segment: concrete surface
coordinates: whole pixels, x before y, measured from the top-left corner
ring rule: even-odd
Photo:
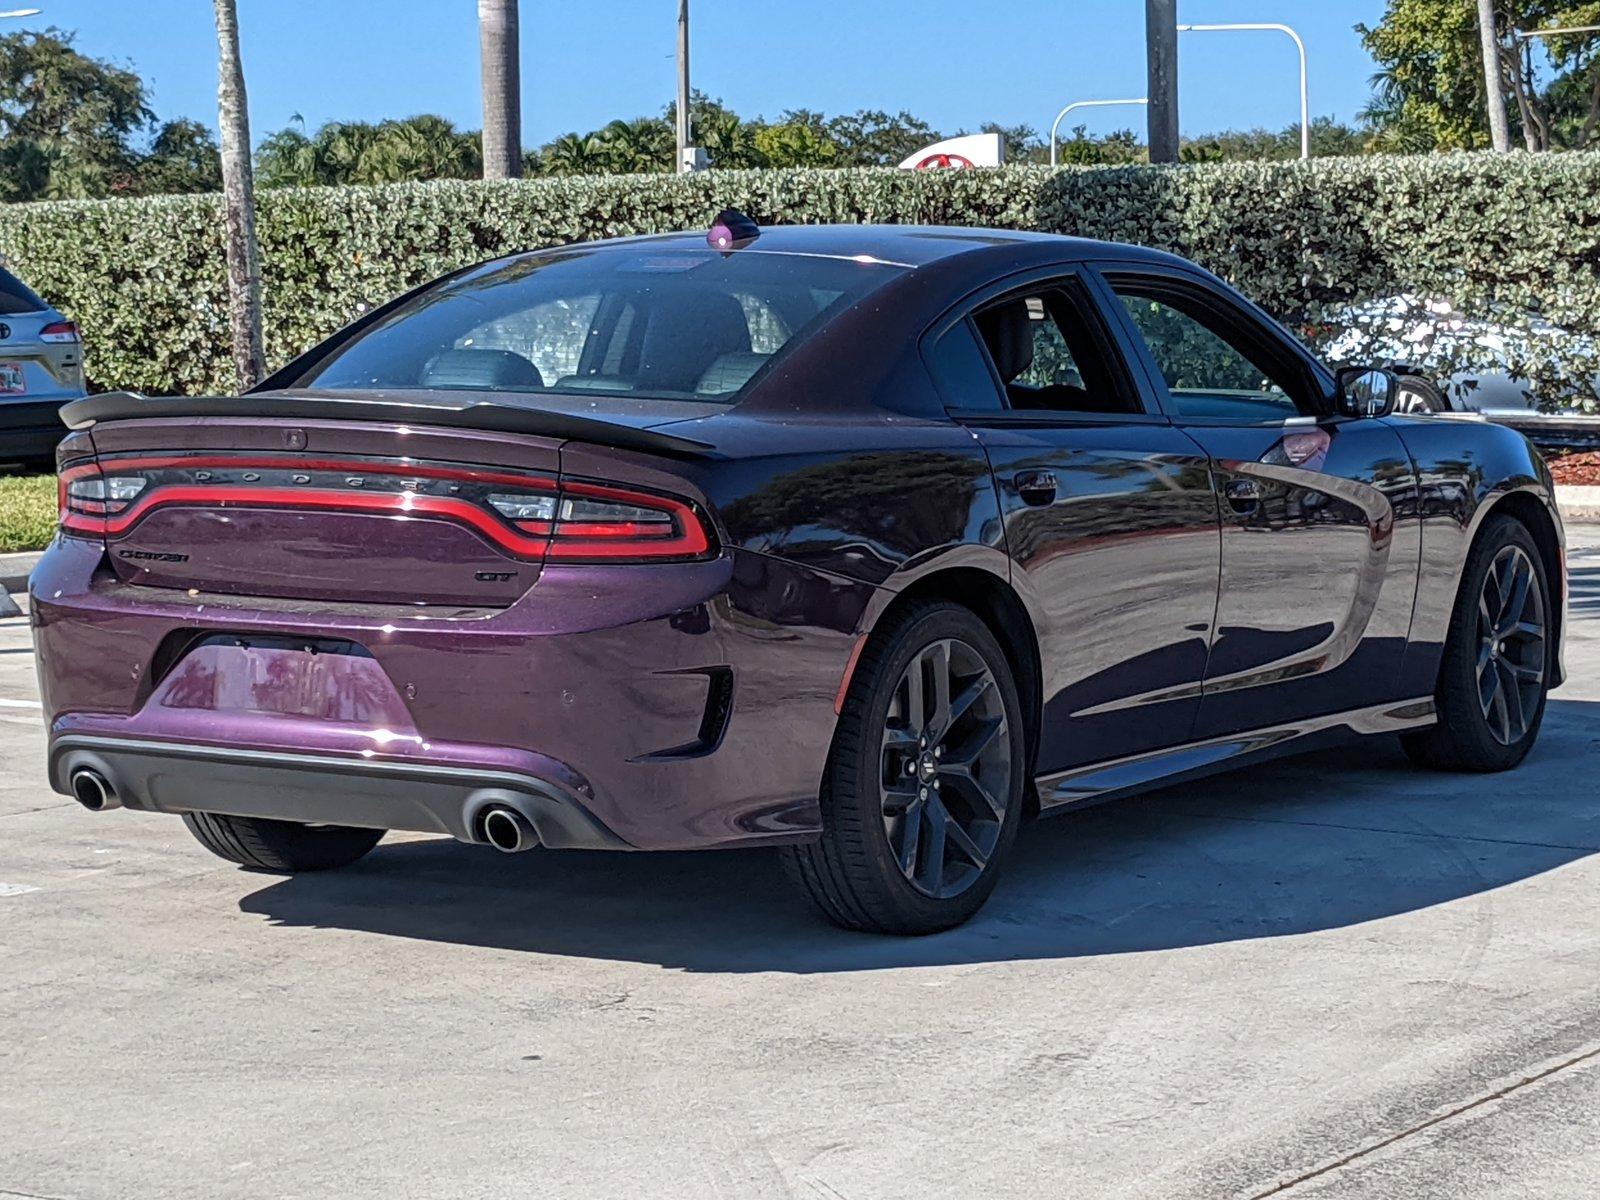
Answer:
[[[1555,489],[1557,504],[1565,524],[1600,521],[1600,486],[1584,485],[1558,485]]]
[[[984,915],[940,938],[898,941],[842,934],[812,918],[761,852],[659,856],[535,854],[511,858],[428,838],[394,839],[348,872],[288,880],[240,872],[206,855],[174,818],[122,813],[93,816],[46,790],[31,662],[22,622],[0,623],[0,1197],[680,1197],[965,1200],[971,1197],[1588,1197],[1600,1192],[1600,798],[1600,530],[1574,530],[1572,680],[1552,701],[1541,744],[1521,770],[1491,779],[1418,773],[1386,742],[1312,756],[1037,825]]]
[[[0,587],[9,592],[21,592],[26,590],[26,581],[41,556],[42,552],[38,551],[0,553]]]

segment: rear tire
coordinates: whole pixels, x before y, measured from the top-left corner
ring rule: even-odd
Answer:
[[[1402,745],[1414,764],[1434,769],[1471,772],[1499,772],[1518,765],[1535,743],[1544,713],[1552,665],[1551,593],[1540,553],[1527,527],[1508,514],[1488,517],[1468,556],[1451,621],[1435,695],[1439,721],[1431,728],[1402,736]]]
[[[781,851],[786,869],[826,917],[846,929],[904,935],[929,934],[959,925],[977,912],[992,891],[1017,832],[1023,810],[1026,745],[1020,701],[1008,660],[993,634],[971,611],[953,603],[930,601],[910,606],[873,634],[860,657],[840,715],[820,795],[824,833],[818,842]]]
[[[183,814],[183,820],[199,843],[219,857],[252,870],[286,874],[334,869],[346,866],[366,855],[385,836],[383,830],[327,825],[311,825],[271,819],[196,812]]]

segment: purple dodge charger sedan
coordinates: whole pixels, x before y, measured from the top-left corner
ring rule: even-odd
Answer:
[[[503,849],[772,847],[827,917],[855,929],[924,934],[966,920],[987,898],[1024,820],[1354,735],[1399,734],[1415,760],[1444,769],[1505,770],[1527,754],[1562,668],[1563,538],[1544,462],[1510,429],[1393,414],[1395,378],[1380,368],[1326,369],[1258,308],[1188,261],[1135,247],[1013,232],[917,227],[776,227],[725,212],[711,231],[524,252],[451,274],[372,312],[240,397],[153,399],[110,393],[68,403],[60,450],[61,532],[30,580],[52,786],[86,806],[179,813],[208,850],[251,869],[294,872],[351,864],[393,829],[435,832]]]

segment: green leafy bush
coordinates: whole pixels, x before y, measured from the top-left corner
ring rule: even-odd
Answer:
[[[382,186],[267,190],[259,198],[269,361],[281,363],[371,306],[447,270],[509,251],[598,238],[705,226],[721,206],[741,208],[761,222],[880,222],[1001,226],[1136,242],[1176,251],[1218,272],[1314,342],[1328,343],[1361,318],[1360,305],[1377,299],[1444,300],[1462,312],[1521,328],[1542,320],[1581,336],[1539,340],[1519,363],[1547,403],[1593,399],[1593,338],[1600,334],[1600,154],[1367,157],[1276,163],[919,172],[874,169],[709,172],[695,175],[550,178],[504,183],[450,181]],[[27,280],[85,327],[87,368],[95,384],[157,393],[231,390],[219,200],[214,195],[0,206],[0,250]],[[1431,347],[1431,366],[1440,373],[1474,363],[1481,346]]]
[[[0,553],[41,549],[46,546],[54,535],[58,516],[56,482],[53,474],[27,477],[0,477]]]

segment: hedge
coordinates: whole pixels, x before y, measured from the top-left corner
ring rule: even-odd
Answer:
[[[1281,163],[917,172],[888,170],[708,172],[689,176],[576,177],[496,183],[452,182],[262,191],[259,198],[269,362],[280,363],[372,305],[449,269],[509,251],[610,236],[705,226],[721,206],[739,207],[761,222],[874,222],[979,225],[1034,229],[1141,243],[1176,251],[1217,271],[1292,324],[1316,336],[1347,320],[1350,304],[1400,294],[1447,298],[1478,315],[1542,313],[1566,329],[1600,335],[1600,154],[1367,157]],[[215,195],[0,205],[0,255],[85,329],[87,369],[95,385],[162,393],[230,390],[219,199]]]

